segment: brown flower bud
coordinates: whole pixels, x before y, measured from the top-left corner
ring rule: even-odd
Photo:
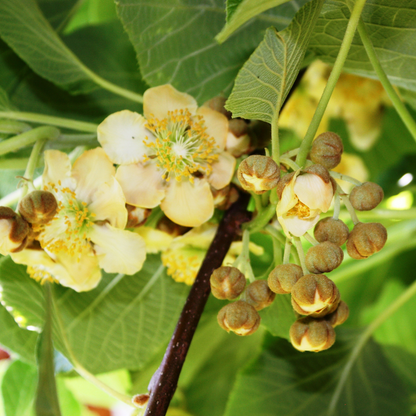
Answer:
[[[228,332],[232,331],[238,335],[244,336],[253,334],[258,328],[261,320],[260,316],[254,307],[243,301],[237,301],[224,306],[219,312],[217,318],[219,325]]]
[[[24,219],[30,223],[39,225],[46,224],[53,219],[58,209],[58,205],[55,197],[50,191],[35,190],[24,197],[19,203],[18,210]]]
[[[303,169],[303,173],[315,174],[316,175],[320,177],[324,182],[325,183],[330,183],[331,181],[331,177],[327,169],[323,166],[319,164],[314,164]],[[331,184],[333,187],[332,183]]]
[[[387,238],[387,231],[384,226],[379,223],[358,223],[354,227],[349,236],[346,246],[348,254],[355,259],[364,259],[381,250],[385,245]]]
[[[324,242],[310,248],[306,254],[305,258],[306,266],[311,273],[322,273],[329,272],[333,270],[339,266],[342,262],[343,258],[343,252],[341,248],[337,245],[329,241]]]
[[[276,187],[280,179],[280,167],[275,163],[271,157],[256,155],[252,155],[240,163],[238,170],[238,178],[243,189],[253,192],[257,194],[261,194]]]
[[[303,276],[303,272],[301,267],[295,264],[285,264],[276,266],[268,276],[268,284],[270,289],[274,292],[278,294],[286,294],[291,292],[292,288],[299,279]]]
[[[297,313],[304,315],[318,316],[320,317],[332,312],[339,302],[340,298],[339,290],[334,283],[324,275],[320,275],[308,274],[301,277],[292,289],[292,306]]]
[[[246,120],[240,118],[237,118],[229,120],[229,131],[237,138],[239,138],[247,134],[248,129],[248,125]]]
[[[314,236],[317,241],[321,243],[328,241],[333,243],[341,247],[347,240],[349,235],[349,230],[345,223],[338,219],[335,219],[331,217],[327,217],[319,221],[316,225],[314,231]]]
[[[9,207],[0,207],[0,254],[5,255],[18,252],[22,250],[26,247],[30,230],[30,225]]]
[[[338,305],[337,309],[333,312],[325,316],[325,320],[330,323],[331,327],[335,327],[342,324],[348,319],[349,313],[349,309],[347,305],[344,301],[341,300]]]
[[[334,344],[336,336],[334,329],[325,319],[315,319],[308,317],[297,320],[297,321],[292,324],[290,331],[290,339],[293,347],[300,351],[308,351],[317,352],[325,350],[329,348]]]
[[[231,300],[237,298],[244,290],[246,283],[246,279],[243,273],[238,269],[234,267],[223,266],[213,271],[210,279],[211,289],[213,296],[219,299],[226,299]]]
[[[321,134],[314,140],[310,153],[310,157],[313,162],[321,165],[328,169],[331,169],[335,167],[340,163],[343,150],[343,144],[341,138],[336,134],[332,132],[326,132]]]
[[[352,205],[356,210],[361,211],[368,211],[374,209],[382,201],[384,197],[384,193],[382,188],[378,184],[371,182],[366,182],[361,185],[354,187],[350,194],[349,198]]]
[[[224,115],[229,119],[231,119],[232,113],[225,109],[226,98],[222,96],[217,96],[204,103],[204,106],[208,107]]]
[[[274,301],[276,294],[271,291],[268,285],[266,280],[256,280],[248,285],[245,294],[245,298],[246,302],[253,306],[257,311],[261,310],[267,307]]]

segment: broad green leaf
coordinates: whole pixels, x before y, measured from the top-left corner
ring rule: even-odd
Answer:
[[[37,379],[37,370],[35,366],[19,361],[14,361],[9,367],[4,375],[1,387],[3,398],[5,413],[6,416],[29,416],[36,389]]]
[[[301,8],[290,25],[283,32],[278,32],[273,28],[269,28],[263,40],[240,71],[236,79],[232,93],[227,103],[226,108],[233,113],[233,117],[261,120],[271,124],[276,120],[281,107],[295,80],[300,69],[309,41],[310,37],[324,0],[314,0]]]
[[[181,91],[187,92],[195,97],[201,103],[219,94],[229,92],[237,72],[261,40],[263,31],[272,24],[280,31],[287,26],[295,13],[295,9],[277,8],[253,19],[235,36],[224,44],[219,45],[214,38],[223,26],[225,18],[224,4],[223,0],[196,0],[192,1],[172,0],[161,0],[156,3],[143,0],[121,0],[117,3],[118,13],[136,51],[144,80],[151,86],[169,83]],[[296,2],[303,4],[306,0]]]
[[[360,416],[374,415],[381,416],[389,416],[393,415],[410,416],[409,398],[401,381],[390,367],[379,346],[371,340],[362,349],[347,376],[345,385],[338,399],[333,395],[342,373],[346,371],[347,366],[351,359],[351,350],[360,338],[360,333],[345,330],[337,328],[337,341],[329,350],[317,353],[298,352],[285,340],[275,340],[251,365],[239,374],[224,416],[239,416],[254,415],[258,416],[307,414],[309,416],[345,416],[349,415]],[[332,399],[336,405],[333,412],[330,406]]]
[[[416,92],[416,0],[368,0],[361,15],[366,24],[369,36],[375,48],[380,63],[393,84]],[[333,64],[338,53],[347,25],[350,12],[345,0],[327,0],[322,10],[322,14],[317,23],[310,45],[311,50],[323,61]],[[347,59],[344,65],[345,70],[352,73],[373,78],[377,78],[360,40],[356,33]]]
[[[68,349],[85,368],[94,373],[105,372],[121,368],[138,369],[144,366],[152,357],[169,339],[175,325],[175,321],[184,303],[188,287],[177,283],[167,276],[157,256],[149,256],[142,270],[134,276],[114,275],[104,275],[98,288],[82,294],[60,286],[56,286],[56,296],[54,314],[54,345],[68,357]],[[0,263],[0,281],[3,288],[1,299],[21,326],[43,327],[43,295],[40,285],[27,276],[24,267],[15,264],[7,258]]]
[[[74,11],[74,10],[79,7],[79,4],[83,2],[79,0],[37,0],[38,5],[45,17],[54,29],[60,31]]]

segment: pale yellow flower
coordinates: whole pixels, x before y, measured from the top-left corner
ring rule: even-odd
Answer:
[[[144,239],[137,234],[124,229],[127,222],[127,213],[123,192],[115,177],[115,168],[101,147],[83,153],[75,162],[72,168],[68,156],[62,152],[51,150],[45,152],[45,168],[42,178],[44,189],[53,193],[58,203],[58,212],[50,222],[35,229],[42,251],[35,245],[11,256],[16,263],[28,265],[28,273],[38,280],[51,279],[77,291],[90,290],[97,286],[101,278],[100,267],[109,273],[133,274],[141,269],[146,256]]]
[[[179,92],[170,85],[162,86],[148,89],[144,95],[144,116],[126,110],[110,115],[98,126],[98,140],[113,162],[119,164],[116,177],[122,187],[129,204],[145,208],[153,208],[159,205],[167,217],[177,224],[192,227],[198,226],[210,219],[214,211],[214,201],[211,188],[222,189],[230,183],[235,169],[235,157],[224,151],[228,132],[228,120],[224,115],[207,107],[198,108],[195,99],[187,94]]]

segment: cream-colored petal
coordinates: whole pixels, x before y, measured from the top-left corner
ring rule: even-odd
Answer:
[[[250,146],[250,137],[246,134],[237,138],[232,132],[228,132],[226,140],[225,150],[237,158],[247,152]]]
[[[186,109],[193,115],[197,109],[197,103],[195,99],[188,94],[177,91],[171,84],[164,85],[148,89],[144,94],[143,98],[144,102],[143,107],[145,119],[154,118],[161,120],[167,117],[168,111],[172,111]]]
[[[113,227],[124,229],[127,223],[128,213],[125,204],[127,203],[121,186],[115,178],[111,178],[109,182],[102,184],[100,188],[92,196],[92,202],[88,207],[89,211],[95,214],[94,221],[108,221]]]
[[[195,178],[193,184],[187,180],[183,180],[179,182],[175,180],[171,181],[168,188],[165,199],[161,202],[161,207],[167,217],[177,224],[190,227],[196,227],[204,223],[212,217],[214,210],[214,202],[210,187],[207,180]]]
[[[298,237],[302,236],[310,229],[319,221],[319,214],[317,216],[305,219],[300,219],[298,216],[278,217],[278,220],[282,227],[287,237],[289,237],[288,232],[292,235]]]
[[[327,212],[331,204],[333,196],[333,190],[331,182],[326,183],[318,176],[314,174],[306,174],[298,176],[294,187],[294,191],[300,201],[312,209],[318,209],[323,212]]]
[[[208,107],[200,107],[197,111],[197,115],[203,117],[204,123],[206,128],[206,132],[210,138],[214,139],[218,148],[220,151],[224,150],[228,133],[228,120],[226,116]]]
[[[9,236],[11,232],[12,226],[12,220],[2,219],[0,221],[0,255],[6,256],[12,252],[13,250],[18,248],[21,244],[21,242],[15,242],[11,240]]]
[[[100,225],[94,225],[90,235],[91,241],[95,244],[94,249],[98,258],[100,267],[108,273],[123,273],[128,275],[132,275],[141,270],[146,257],[146,249],[144,239],[136,233],[125,230],[121,230],[113,227],[108,224]]]
[[[90,204],[92,201],[92,196],[101,188],[103,184],[112,180],[115,174],[115,169],[112,163],[102,148],[96,148],[85,152],[75,161],[72,170],[72,177],[77,181],[75,192],[78,200]]]
[[[210,223],[205,223],[198,227],[193,228],[189,231],[182,235],[175,238],[174,239],[171,245],[171,249],[175,249],[187,246],[200,249],[208,249],[209,246],[214,238],[217,231],[218,225]]]
[[[139,234],[144,239],[146,246],[146,253],[157,253],[161,251],[165,251],[169,246],[173,240],[173,236],[163,231],[149,227],[143,226],[136,228],[133,232]]]
[[[161,201],[164,197],[166,192],[164,185],[164,181],[162,178],[162,173],[154,162],[150,161],[145,164],[140,163],[120,166],[117,170],[116,177],[122,188],[128,204],[145,208],[153,208],[159,205]]]
[[[236,159],[231,155],[227,152],[223,152],[218,155],[218,160],[212,164],[212,172],[208,178],[209,183],[216,189],[221,189],[228,185],[231,181],[235,170],[236,163]]]
[[[137,113],[125,110],[111,114],[97,127],[97,139],[113,163],[121,164],[128,164],[138,162],[143,160],[144,155],[148,153],[149,148],[145,145],[144,140],[149,139],[154,139],[153,134],[145,127],[147,122],[143,116]]]
[[[52,184],[56,185],[60,184],[64,187],[74,190],[75,188],[75,180],[71,176],[71,163],[69,158],[67,154],[57,150],[46,150],[44,153],[44,160],[45,166],[44,171],[42,177],[42,182],[44,186],[48,187],[49,184]]]
[[[298,203],[298,199],[295,194],[294,188],[297,177],[295,174],[290,181],[283,190],[281,199],[279,201],[276,208],[276,212],[278,217],[283,215],[292,208]]]

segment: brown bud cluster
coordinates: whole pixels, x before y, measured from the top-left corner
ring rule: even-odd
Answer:
[[[329,241],[324,242],[310,248],[306,254],[305,258],[306,266],[311,273],[322,273],[329,272],[333,270],[339,266],[342,262],[344,256],[342,249],[338,245],[333,243]]]
[[[370,182],[366,182],[361,185],[354,187],[350,194],[349,198],[352,205],[356,210],[361,211],[368,211],[374,209],[382,201],[384,197],[384,193],[382,188],[378,184]]]
[[[243,273],[240,272],[240,270],[234,267],[223,266],[215,270],[212,274],[210,278],[211,289],[212,293],[216,298],[221,299],[226,299],[231,300],[237,298],[243,292],[246,285],[246,279]]]
[[[57,213],[58,205],[54,195],[51,192],[39,190],[35,190],[24,197],[19,203],[18,210],[22,217],[28,222],[32,224],[41,225],[46,224],[53,219],[56,213]]]
[[[257,311],[261,310],[271,305],[275,298],[276,294],[270,290],[267,281],[263,280],[256,280],[248,285],[245,294],[245,298],[246,302],[253,306]]]
[[[385,245],[387,238],[387,231],[385,227],[379,223],[357,223],[354,227],[349,236],[346,246],[348,254],[355,259],[364,259],[381,250]]]
[[[272,270],[268,277],[268,283],[269,287],[274,293],[281,294],[286,294],[291,293],[293,287],[299,279],[303,276],[303,272],[301,267],[295,264],[282,264],[284,265],[279,265]]]
[[[343,150],[343,145],[342,140],[336,133],[330,132],[326,132],[321,134],[314,140],[310,153],[310,158],[314,163],[322,165],[327,169],[331,169],[335,167],[340,163]]]
[[[0,209],[0,254],[5,255],[18,252],[22,250],[26,247],[31,229],[27,221],[23,219],[15,212],[11,208],[2,206]]]
[[[239,300],[223,307],[219,312],[217,318],[219,325],[228,332],[231,331],[241,336],[245,336],[250,335],[256,331],[259,327],[261,318],[255,308],[246,302]]]
[[[328,241],[337,245],[341,246],[347,241],[349,234],[349,230],[346,224],[339,219],[335,219],[331,217],[327,217],[319,221],[316,225],[314,231],[314,236],[317,241],[321,243]]]

